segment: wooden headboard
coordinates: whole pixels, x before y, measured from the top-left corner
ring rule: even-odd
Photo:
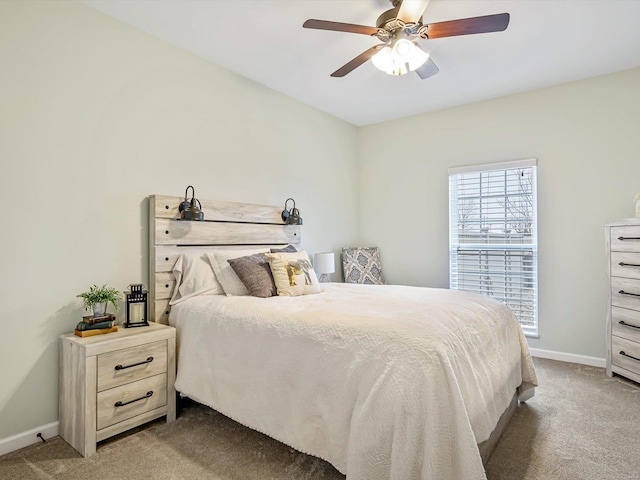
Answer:
[[[170,309],[169,301],[175,285],[175,279],[172,273],[173,267],[181,254],[186,252],[201,253],[218,249],[240,248],[253,245],[278,246],[289,244],[298,245],[301,241],[301,227],[297,225],[285,225],[281,218],[282,207],[200,200],[205,221],[184,221],[179,218],[178,206],[185,198],[177,196],[151,195],[149,201],[149,320],[167,324]]]

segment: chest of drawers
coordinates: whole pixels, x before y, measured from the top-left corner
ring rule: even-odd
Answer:
[[[159,417],[166,416],[168,422],[175,421],[175,328],[151,322],[151,326],[126,329],[121,327],[118,332],[81,338],[71,334],[60,337],[59,412],[60,420],[59,435],[85,457],[95,454],[97,442]]]
[[[607,325],[607,363],[606,372],[609,377],[615,373],[640,383],[640,219],[624,219],[608,223],[605,228],[606,240],[609,270],[609,299]]]

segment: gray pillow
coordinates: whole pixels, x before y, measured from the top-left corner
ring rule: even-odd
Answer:
[[[260,253],[228,260],[228,262],[237,275],[247,288],[251,296],[265,298],[277,295],[277,291],[271,271],[268,259],[264,253]]]
[[[271,253],[294,253],[298,251],[295,246],[291,245],[287,245],[286,247],[280,248],[274,248],[270,249]]]

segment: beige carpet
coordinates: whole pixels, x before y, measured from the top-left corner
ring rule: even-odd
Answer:
[[[20,480],[25,479],[131,479],[296,480],[324,480],[345,479],[327,462],[297,452],[266,436],[241,426],[216,412],[192,402],[186,402],[176,422],[170,426],[158,421],[101,443],[94,457],[84,459],[58,437],[0,457],[0,479]],[[640,386],[617,378],[607,379],[602,369],[535,359],[541,384],[536,395],[527,405],[520,406],[487,466],[488,480],[639,480],[640,474]]]

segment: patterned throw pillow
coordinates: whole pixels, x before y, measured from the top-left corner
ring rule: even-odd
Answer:
[[[361,248],[357,247],[347,247],[342,249],[342,255],[345,283],[384,285],[385,283],[382,274],[382,268],[379,253],[379,249],[376,247]]]
[[[270,267],[277,291],[279,296],[297,296],[318,293],[321,291],[316,274],[312,267],[308,254],[303,250],[293,253],[269,253],[265,255],[269,260]]]

